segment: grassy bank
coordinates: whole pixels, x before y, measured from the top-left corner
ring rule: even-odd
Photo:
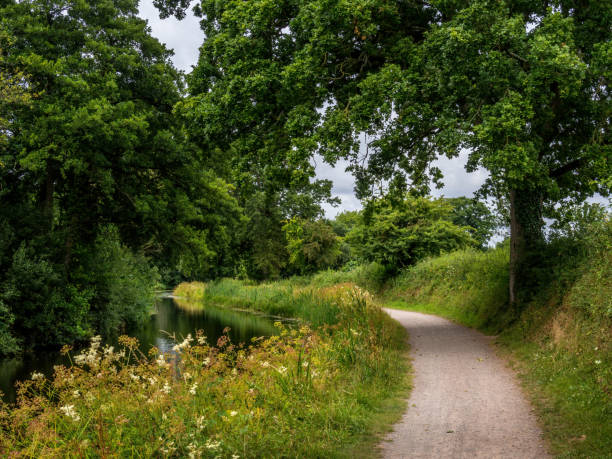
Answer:
[[[388,305],[445,316],[460,323],[499,335],[498,340],[502,350],[514,363],[537,410],[553,452],[559,457],[606,458],[612,450],[612,324],[612,255],[610,251],[611,227],[608,222],[568,256],[561,254],[555,259],[556,267],[550,279],[522,311],[510,314],[507,310],[508,249],[500,248],[488,252],[462,251],[423,261],[387,284],[383,294]]]
[[[402,400],[408,390],[405,331],[382,312],[368,293],[351,285],[316,289],[295,281],[256,287],[232,281],[217,283],[208,294],[243,307],[255,307],[297,316],[303,319],[314,318],[315,326],[304,319],[299,327],[285,328],[279,323],[279,336],[259,340],[248,348],[239,348],[223,337],[216,343],[209,343],[199,334],[187,337],[176,347],[180,360],[170,355],[158,357],[154,349],[150,356],[138,355],[135,341],[124,336],[120,349],[101,348],[98,340],[93,341],[90,348],[74,358],[72,368],[58,368],[51,382],[36,374],[20,387],[18,406],[0,405],[0,456],[19,454],[29,457],[125,456],[132,455],[164,457],[372,457],[379,434],[400,417],[404,407]]]

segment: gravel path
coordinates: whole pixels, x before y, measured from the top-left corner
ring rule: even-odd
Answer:
[[[409,401],[409,408],[394,430],[381,445],[384,458],[511,458],[524,459],[549,457],[534,415],[523,395],[513,374],[495,354],[491,346],[491,339],[475,331],[435,316],[406,311],[386,310],[392,317],[400,322],[409,332],[414,371],[413,388]]]

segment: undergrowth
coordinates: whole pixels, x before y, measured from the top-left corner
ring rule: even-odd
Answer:
[[[138,352],[138,344],[133,338],[121,337],[120,348],[102,347],[99,338],[95,338],[88,349],[72,357],[72,367],[59,366],[50,380],[37,373],[19,386],[17,406],[0,404],[0,456],[51,457],[119,457],[135,455],[145,457],[371,457],[380,434],[401,416],[404,406],[401,400],[408,389],[405,330],[385,315],[366,291],[350,284],[322,289],[299,287],[290,290],[287,284],[269,285],[258,288],[233,281],[226,281],[205,287],[230,303],[232,291],[236,302],[248,299],[251,307],[269,305],[268,310],[317,319],[318,326],[302,320],[300,326],[287,328],[278,322],[279,335],[258,339],[248,347],[235,346],[226,335],[212,344],[199,332],[179,340],[172,353],[161,354],[154,348],[147,357]],[[309,301],[316,313],[306,312]],[[296,298],[300,299],[295,307],[289,306]]]

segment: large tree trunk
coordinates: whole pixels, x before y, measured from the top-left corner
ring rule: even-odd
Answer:
[[[543,234],[542,230],[543,224],[542,215],[543,193],[537,189],[512,189],[510,193],[511,214],[510,255],[509,291],[510,306],[515,307],[518,302],[518,296],[527,266],[526,261],[530,253],[537,249],[543,240]]]

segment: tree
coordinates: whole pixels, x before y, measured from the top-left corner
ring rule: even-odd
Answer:
[[[387,63],[361,83],[359,92],[350,99],[351,110],[344,117],[337,108],[335,115],[351,125],[354,131],[369,130],[378,137],[370,143],[370,164],[360,172],[365,178],[382,177],[402,185],[405,173],[418,185],[429,174],[435,181],[440,173],[429,165],[437,155],[457,156],[462,149],[469,149],[468,172],[482,166],[492,174],[481,191],[482,195],[508,195],[511,208],[511,259],[510,292],[511,303],[516,304],[520,276],[527,276],[532,254],[543,241],[542,218],[556,203],[566,200],[580,201],[596,192],[607,193],[609,189],[604,180],[610,175],[610,128],[611,100],[609,90],[612,49],[610,42],[612,6],[609,2],[544,2],[475,1],[467,3],[436,3],[438,23],[430,27],[422,42],[413,44],[405,62]]]
[[[470,228],[469,232],[476,241],[480,248],[485,248],[498,225],[496,217],[488,208],[484,203],[476,199],[471,199],[464,197],[459,197],[455,198],[446,198],[446,200],[452,207],[452,211],[450,215],[450,220],[456,225]]]
[[[292,269],[299,274],[309,274],[324,269],[334,267],[339,260],[341,255],[339,238],[334,234],[332,227],[322,220],[313,221],[303,220],[297,218],[293,218],[286,223],[283,227],[287,244],[287,250],[289,254],[289,261]]]
[[[422,197],[406,196],[403,200],[394,200],[381,198],[370,201],[362,216],[362,222],[349,233],[347,238],[353,249],[362,260],[379,262],[393,272],[414,264],[424,258],[455,250],[477,244],[470,234],[471,227],[455,225],[450,221],[453,209],[449,203],[442,199],[434,200]]]
[[[209,277],[229,271],[233,226],[241,220],[233,188],[213,172],[201,150],[187,139],[179,118],[172,111],[183,95],[183,77],[170,63],[171,52],[151,36],[146,22],[137,17],[138,0],[29,0],[0,2],[0,18],[13,39],[3,57],[2,68],[19,69],[27,76],[27,88],[38,95],[29,103],[11,106],[10,135],[0,153],[0,221],[7,224],[7,237],[0,241],[0,298],[15,317],[15,329],[31,343],[48,345],[68,342],[100,328],[115,329],[143,315],[146,304],[133,293],[142,286],[142,298],[146,298],[156,277],[148,264],[152,262],[185,277]],[[97,268],[103,265],[113,269],[120,282]],[[115,313],[119,316],[107,326],[101,323]],[[53,319],[58,321],[57,333],[52,333]],[[124,304],[129,297],[136,305]]]
[[[196,10],[203,16],[207,38],[204,49],[212,51],[199,63],[210,85],[201,87],[202,93],[220,84],[232,94],[246,92],[237,102],[230,95],[198,110],[207,119],[221,117],[232,121],[237,114],[250,114],[245,125],[228,124],[234,129],[261,127],[268,145],[285,145],[282,150],[305,157],[307,151],[320,153],[331,162],[342,156],[352,159],[359,197],[371,196],[374,184],[381,180],[392,190],[414,189],[426,194],[431,181],[439,185],[443,175],[432,163],[440,154],[455,158],[463,149],[469,150],[468,172],[483,166],[491,175],[480,194],[484,196],[505,196],[510,200],[511,232],[510,303],[516,304],[521,275],[528,275],[529,256],[542,242],[543,216],[559,201],[581,201],[597,192],[608,193],[610,170],[610,117],[612,100],[609,89],[612,57],[612,5],[609,1],[569,0],[497,0],[405,2],[378,0],[325,1],[321,0],[221,2],[199,1]],[[369,136],[365,156],[359,146],[362,132]],[[228,78],[228,69],[242,69],[242,78]],[[190,2],[162,1],[179,10]],[[262,104],[261,94],[273,105]],[[274,59],[262,59],[262,50]]]
[[[32,94],[27,87],[27,80],[24,75],[20,70],[9,65],[7,57],[13,39],[0,23],[0,148],[4,147],[10,133],[11,118],[12,118],[11,112],[14,107],[27,104],[31,99]],[[0,167],[4,167],[1,162]]]

